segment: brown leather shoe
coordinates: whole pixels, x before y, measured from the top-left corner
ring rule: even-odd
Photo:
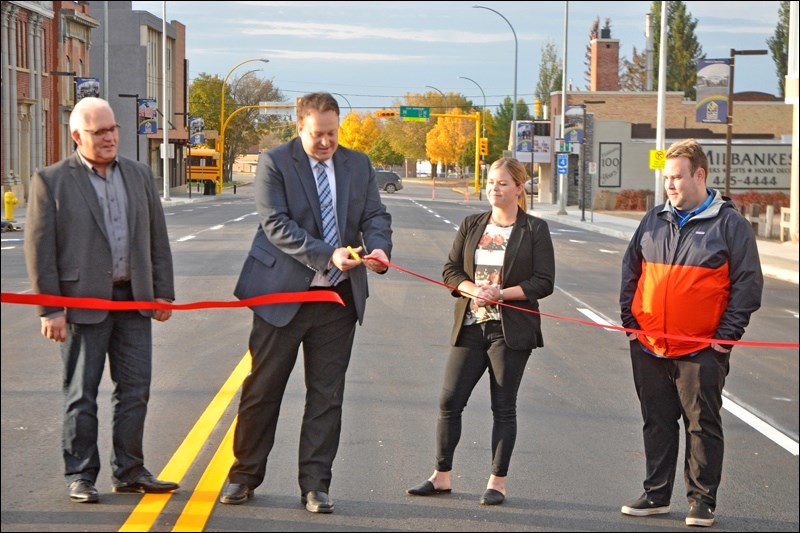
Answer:
[[[163,481],[156,479],[152,474],[143,474],[131,482],[115,484],[112,489],[114,493],[169,493],[179,488],[179,484],[171,481]]]

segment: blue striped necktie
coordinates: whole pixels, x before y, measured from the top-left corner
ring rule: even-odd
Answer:
[[[326,171],[326,166],[320,162],[316,164],[317,173],[317,188],[320,202],[323,234],[323,239],[330,245],[336,248],[339,244],[336,221],[333,203],[333,198]],[[343,274],[337,267],[331,265],[325,275],[328,280],[335,286]]]

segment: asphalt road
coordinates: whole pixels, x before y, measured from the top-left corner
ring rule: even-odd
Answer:
[[[486,378],[480,381],[465,412],[463,434],[455,459],[453,494],[431,498],[410,497],[404,491],[431,475],[438,398],[448,347],[453,301],[446,289],[396,269],[383,276],[371,275],[366,321],[358,330],[347,383],[342,436],[331,492],[337,510],[331,515],[312,515],[301,506],[297,479],[297,444],[304,397],[302,364],[297,364],[284,397],[275,448],[267,466],[267,479],[245,506],[223,506],[215,502],[231,459],[228,435],[234,421],[239,385],[247,369],[247,344],[251,315],[247,309],[178,310],[167,324],[154,324],[154,375],[145,441],[146,464],[153,472],[183,485],[173,496],[112,495],[107,460],[97,482],[102,501],[95,505],[70,503],[63,480],[60,449],[61,371],[57,347],[40,336],[38,320],[29,306],[2,304],[2,486],[0,522],[3,531],[107,531],[112,530],[197,531],[683,531],[686,507],[681,472],[677,473],[671,514],[638,519],[620,515],[620,504],[639,495],[644,471],[639,406],[633,388],[628,350],[622,334],[577,321],[618,323],[619,261],[626,242],[549,222],[557,258],[557,292],[541,302],[546,346],[531,355],[518,400],[518,437],[507,484],[509,497],[502,506],[484,507],[477,504],[490,472],[491,417]],[[726,389],[726,401],[766,423],[759,430],[736,409],[723,412],[727,447],[716,531],[798,531],[798,459],[796,450],[798,435],[798,350],[736,348]],[[167,208],[179,301],[228,300],[257,224],[250,186],[199,202]],[[458,225],[466,214],[486,209],[487,203],[440,187],[433,196],[430,186],[408,183],[401,193],[381,196],[394,217],[394,264],[437,281]],[[798,343],[798,293],[795,285],[767,279],[763,308],[753,317],[746,339]],[[21,248],[22,233],[3,234],[2,292],[29,291]],[[101,391],[101,455],[107,459],[110,447],[109,408],[110,381],[106,378]]]

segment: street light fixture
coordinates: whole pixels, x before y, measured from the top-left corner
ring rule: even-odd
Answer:
[[[224,124],[225,90],[227,82],[230,77],[235,70],[246,63],[259,61],[264,63],[268,63],[269,59],[259,58],[252,58],[243,61],[234,66],[227,74],[221,85],[221,95],[220,110],[219,127],[220,129],[218,137],[219,156],[218,160],[219,164],[219,173],[220,181],[218,184],[217,193],[221,192],[221,186],[223,178],[224,166]]]
[[[512,25],[508,19],[497,10],[481,5],[474,5],[473,8],[479,8],[491,11],[502,17],[509,26],[513,34],[515,43],[514,68],[514,98],[512,104],[512,126],[513,134],[512,138],[514,139],[512,153],[515,160],[517,156],[516,130],[517,124],[517,76],[518,54],[518,41],[516,33]]]
[[[482,94],[483,98],[483,104],[481,116],[482,116],[482,132],[481,137],[484,138],[486,137],[486,121],[485,117],[486,105],[486,98],[485,93],[480,85],[474,80],[468,77],[463,76],[459,76],[459,78],[464,79],[470,81],[478,87]],[[479,196],[479,200],[482,199],[482,186],[478,187]],[[483,183],[484,179],[483,173],[484,169],[482,167],[481,172],[481,180]],[[476,178],[478,173],[476,168]]]
[[[734,67],[736,55],[764,55],[768,54],[768,50],[764,49],[756,50],[739,50],[731,49],[729,66],[730,70],[729,81],[728,104],[726,142],[726,167],[724,187],[724,196],[728,197],[730,193],[730,182],[731,152],[733,121],[734,89]]]
[[[339,93],[334,93],[336,92],[330,94],[333,94],[331,95],[339,96],[344,99],[347,104],[350,111],[348,112],[352,113],[353,112],[352,107],[348,99],[343,95]]]
[[[433,86],[427,85],[424,87],[432,89],[438,92],[442,97],[444,101],[445,108],[444,112],[445,114],[448,112],[447,105],[448,104],[446,95],[440,90]],[[445,177],[446,179],[447,171],[447,166],[445,163],[444,168]],[[435,177],[434,179],[434,185],[435,183]]]
[[[118,97],[127,98],[133,98],[134,100],[135,113],[134,116],[135,135],[136,149],[136,159],[138,163],[140,160],[140,147],[138,125],[138,103],[139,95],[138,93],[130,94],[126,94],[118,94]]]

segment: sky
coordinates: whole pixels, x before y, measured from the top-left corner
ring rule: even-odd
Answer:
[[[448,92],[461,93],[480,107],[484,98],[491,111],[507,97],[513,97],[516,77],[516,94],[532,107],[543,46],[551,41],[562,58],[567,5],[567,76],[576,90],[586,90],[585,58],[592,22],[599,17],[601,28],[610,19],[612,38],[620,40],[620,57],[631,58],[634,47],[640,52],[645,49],[645,16],[650,10],[650,1],[545,1],[474,1],[379,2],[255,1],[202,2],[166,1],[166,19],[179,21],[186,26],[190,81],[202,73],[224,77],[240,62],[253,58],[267,58],[269,63],[250,62],[233,70],[229,82],[253,69],[263,69],[249,75],[271,80],[288,100],[319,89],[333,93],[339,100],[341,109],[363,112],[391,106],[407,93]],[[707,58],[728,58],[731,50],[767,49],[766,40],[773,36],[778,19],[779,1],[686,1],[689,14],[698,21],[695,33]],[[778,95],[778,81],[772,56],[736,56],[735,91],[759,91]],[[161,19],[164,1],[133,1],[133,9],[149,11]],[[472,6],[478,4],[501,14]]]

